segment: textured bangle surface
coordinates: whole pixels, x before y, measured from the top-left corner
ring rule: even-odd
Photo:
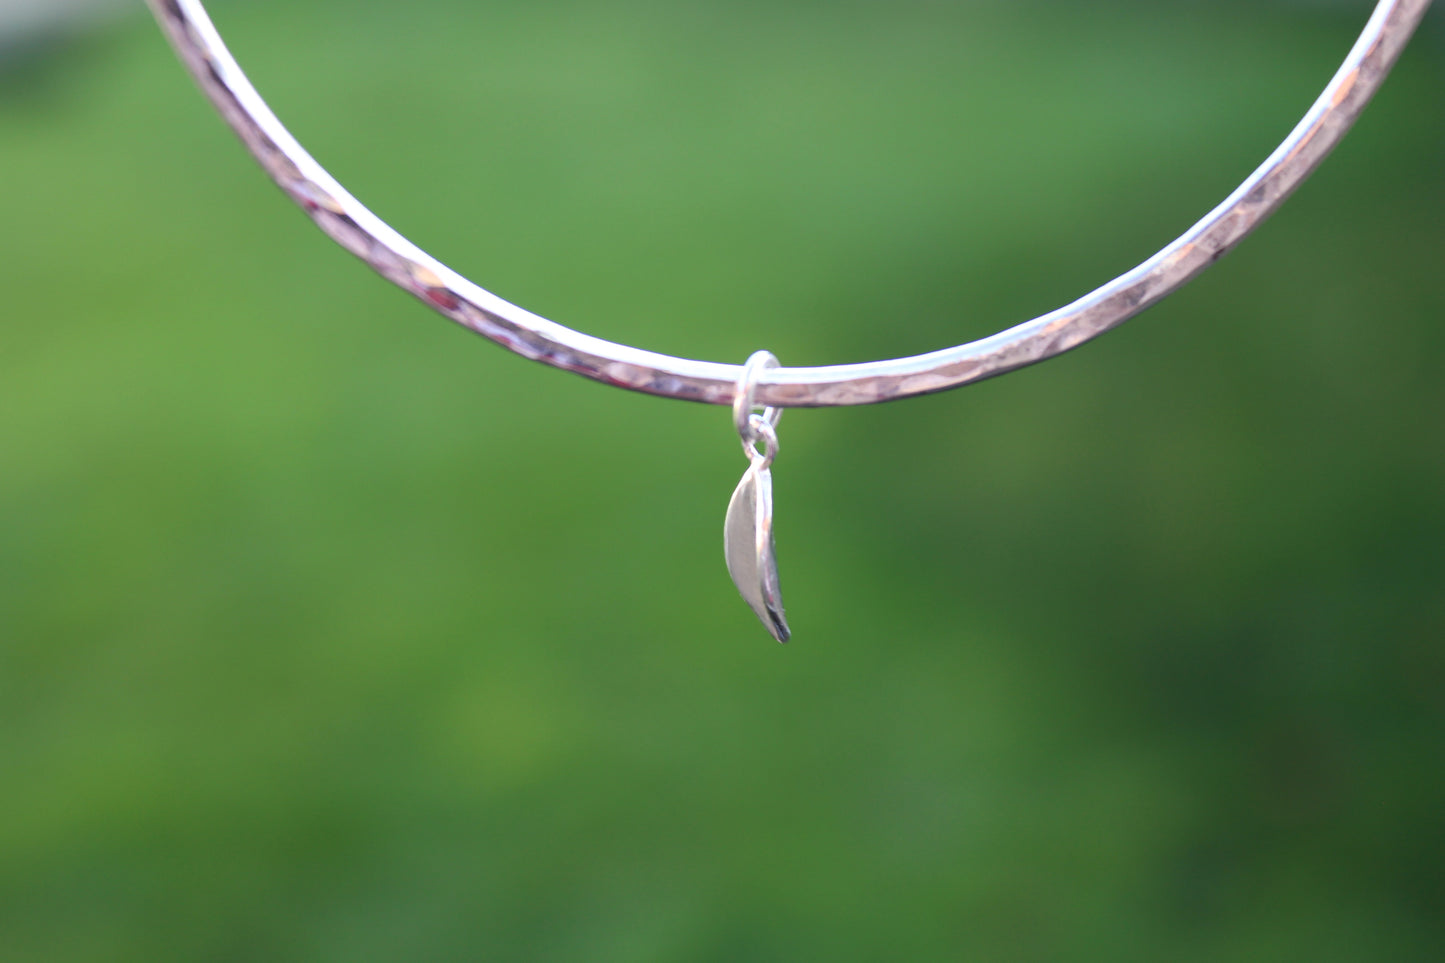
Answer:
[[[815,407],[869,404],[948,389],[1020,368],[1072,349],[1118,325],[1173,292],[1214,263],[1275,211],[1341,140],[1381,85],[1427,10],[1430,0],[1380,0],[1362,35],[1335,77],[1289,137],[1233,194],[1179,238],[1139,266],[1064,307],[979,340],[914,357],[835,366],[769,368],[756,383],[757,402],[775,407]],[[537,316],[486,291],[427,255],[359,203],[300,146],[266,105],[231,56],[199,0],[148,0],[163,28],[200,86],[270,175],[328,235],[380,273],[448,317],[523,356],[623,388],[692,401],[731,405],[742,366],[672,357],[598,339]]]

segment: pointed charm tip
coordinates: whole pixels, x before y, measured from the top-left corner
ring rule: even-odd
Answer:
[[[775,640],[781,644],[787,644],[791,637],[791,633],[785,621],[781,612],[777,613],[777,623],[769,625],[768,627]]]
[[[771,472],[754,464],[745,472],[730,501],[725,522],[725,558],[729,572],[741,595],[776,641],[784,644],[792,637],[783,612],[773,540]]]

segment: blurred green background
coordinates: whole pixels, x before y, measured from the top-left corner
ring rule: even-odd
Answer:
[[[1440,960],[1445,953],[1445,285],[1445,48],[1429,23],[1352,137],[1274,222],[1182,294],[1072,356],[952,393],[878,407],[793,413],[775,472],[782,576],[795,643],[774,645],[738,598],[721,564],[721,515],[743,465],[726,411],[624,393],[523,361],[433,315],[330,244],[267,181],[188,80],[149,19],[133,5],[103,23],[9,38],[0,69],[0,961],[129,961]],[[212,12],[253,79],[300,138],[362,199],[440,258],[513,301],[587,332],[681,355],[739,361],[761,346],[798,365],[898,356],[975,338],[1066,302],[1147,256],[1227,194],[1289,131],[1354,41],[1371,4],[579,0],[559,4],[217,0]]]

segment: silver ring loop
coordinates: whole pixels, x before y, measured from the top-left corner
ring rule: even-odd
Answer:
[[[754,434],[752,439],[743,438],[743,450],[754,466],[760,470],[767,470],[773,464],[779,449],[778,435],[774,423],[769,421],[764,414],[751,414],[749,426]],[[760,444],[763,450],[757,449]]]
[[[745,445],[751,447],[758,439],[752,417],[758,407],[755,403],[759,378],[765,369],[779,367],[779,360],[769,351],[761,350],[752,354],[745,363],[735,391],[733,403],[733,414],[735,426]],[[782,408],[766,407],[762,409],[762,419],[775,429],[782,416]]]

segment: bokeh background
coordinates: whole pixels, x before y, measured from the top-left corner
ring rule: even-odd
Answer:
[[[1445,953],[1445,122],[1445,32],[1434,18],[1353,135],[1275,221],[1183,293],[1072,356],[952,393],[874,408],[793,413],[776,470],[779,549],[795,642],[777,647],[738,598],[721,564],[721,515],[743,465],[726,411],[623,393],[524,361],[436,317],[330,244],[267,181],[187,79],[140,4],[0,4],[0,903],[0,960],[28,961],[309,961],[1440,960]],[[680,355],[739,361],[761,346],[799,365],[894,356],[955,344],[1060,305],[1149,255],[1218,201],[1285,136],[1354,42],[1369,2],[924,2],[216,0],[212,11],[244,66],[292,130],[362,199],[441,258],[509,299],[588,332]]]

